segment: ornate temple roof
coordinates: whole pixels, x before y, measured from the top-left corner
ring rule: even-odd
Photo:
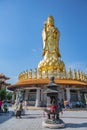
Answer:
[[[10,78],[1,73],[0,76],[0,88],[7,87],[5,86],[10,86],[11,84],[4,81],[11,79]]]
[[[10,79],[10,78],[1,73],[0,75],[0,79],[5,79],[6,80]]]
[[[8,87],[8,89],[14,90],[15,88],[22,87],[31,87],[33,85],[39,85],[37,84],[41,85],[45,85],[49,83],[51,81],[47,78],[45,79],[28,79],[21,81],[19,81],[15,84]],[[70,85],[83,86],[87,86],[87,82],[78,80],[66,79],[55,79],[55,83],[62,85]]]

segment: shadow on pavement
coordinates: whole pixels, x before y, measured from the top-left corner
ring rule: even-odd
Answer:
[[[26,115],[42,115],[40,114],[23,114]]]
[[[75,124],[70,123],[66,123],[66,127],[71,128],[76,128],[87,127],[87,123]]]
[[[87,119],[87,117],[82,117],[70,116],[63,116],[60,118],[73,118],[77,119],[75,118],[80,119]]]
[[[13,111],[10,111],[6,113],[0,113],[0,124],[3,123],[13,117]]]
[[[30,119],[41,118],[42,116],[38,114],[39,115],[35,114],[31,114],[29,115],[30,114],[22,116],[22,119]],[[35,117],[35,115],[36,115],[36,116]]]

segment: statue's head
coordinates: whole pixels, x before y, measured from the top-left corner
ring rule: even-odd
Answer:
[[[47,20],[47,24],[50,25],[54,25],[54,20],[53,16],[48,16]]]

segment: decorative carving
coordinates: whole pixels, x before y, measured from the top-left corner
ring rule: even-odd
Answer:
[[[32,77],[32,69],[30,69],[29,76],[30,80]]]
[[[73,75],[73,79],[77,79],[77,73],[75,69],[74,70]]]
[[[77,79],[80,80],[80,71],[78,69],[77,75]]]
[[[61,74],[59,68],[57,71],[57,78],[60,79],[61,79]]]
[[[28,70],[26,70],[25,73],[25,79],[28,79]]]
[[[69,68],[68,73],[68,78],[71,79],[72,79],[72,73],[71,68]]]
[[[39,78],[42,78],[42,72],[39,68],[38,73],[39,71]]]
[[[65,80],[66,76],[66,69],[64,67],[63,72],[63,77]]]
[[[45,73],[45,78],[48,78],[48,70],[46,70]]]
[[[37,69],[35,67],[34,72],[34,78],[37,78]]]

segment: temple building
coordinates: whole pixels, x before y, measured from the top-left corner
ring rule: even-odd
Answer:
[[[51,16],[49,16],[46,21],[43,28],[42,34],[43,46],[42,50],[43,59],[38,63],[38,67],[33,70],[31,68],[29,71],[25,71],[21,72],[18,76],[18,82],[8,87],[8,89],[13,90],[16,95],[16,104],[19,100],[19,96],[21,100],[27,100],[29,106],[37,106],[35,107],[42,106],[46,106],[47,99],[47,95],[43,92],[47,89],[46,86],[49,82],[50,80],[48,79],[52,76],[56,77],[55,78],[55,83],[59,85],[61,89],[59,93],[58,94],[60,100],[65,100],[66,98],[69,102],[71,100],[74,106],[77,101],[85,101],[85,95],[87,95],[87,75],[81,71],[76,69],[72,70],[70,67],[67,72],[64,62],[64,61],[61,60],[61,55],[59,47],[60,33],[58,29],[58,28],[55,27],[54,18]]]
[[[3,88],[5,88],[10,85],[10,84],[5,81],[10,79],[10,78],[1,73],[0,76],[0,90]]]

